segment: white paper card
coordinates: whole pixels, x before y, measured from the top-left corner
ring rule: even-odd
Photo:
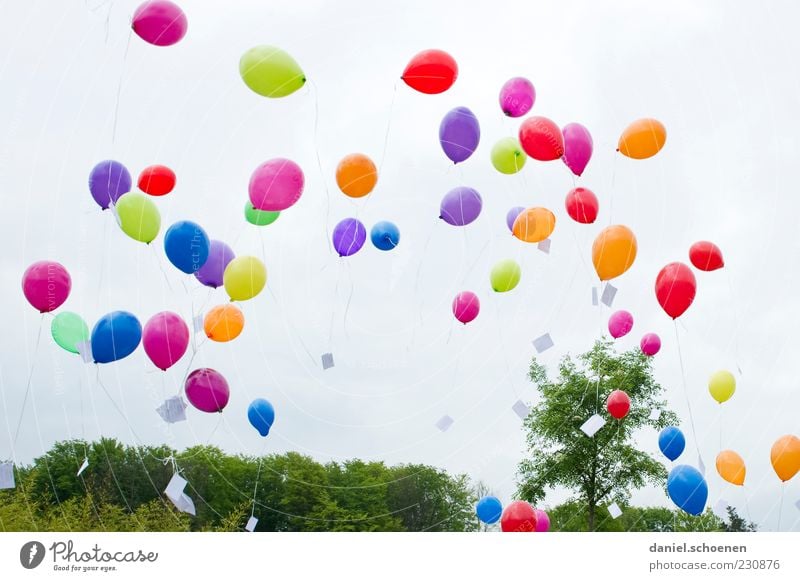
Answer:
[[[592,305],[594,306],[598,306],[599,304],[598,291],[597,287],[592,287]]]
[[[617,292],[617,288],[610,284],[606,284],[601,297],[601,301],[605,306],[611,307],[614,301],[615,296]]]
[[[699,454],[698,457],[698,469],[704,477],[706,474],[706,467],[701,456]]]
[[[83,462],[80,467],[76,475],[78,477],[80,477],[83,472],[88,468],[89,464],[88,458],[85,457]]]
[[[185,412],[187,405],[180,396],[175,396],[164,401],[156,410],[165,422],[170,423],[174,423],[187,420]]]
[[[192,499],[187,494],[183,493],[175,504],[180,511],[191,515],[196,517],[196,511],[194,503]]]
[[[533,345],[537,352],[537,353],[541,353],[552,347],[554,343],[549,333],[545,333],[545,334],[533,340]]]
[[[322,362],[323,370],[326,370],[330,368],[334,367],[334,362],[332,353],[324,353],[321,358]]]
[[[187,481],[178,474],[176,472],[172,477],[165,490],[165,494],[176,506],[185,488]]]
[[[796,501],[795,505],[799,511],[800,509],[800,500],[798,500],[799,501]],[[1,481],[1,477],[0,479]]]
[[[258,518],[251,516],[248,521],[245,527],[245,528],[248,532],[252,532],[254,531],[256,527],[258,522]]]
[[[547,254],[549,254],[551,245],[551,240],[548,238],[537,244],[537,249]]]
[[[440,418],[435,424],[438,429],[443,432],[447,431],[452,425],[454,421],[449,415],[445,415]]]
[[[13,468],[13,464],[10,462],[2,462],[0,465],[0,489],[11,489],[15,488],[15,482]]]
[[[521,418],[519,419],[525,420],[529,414],[530,410],[528,406],[523,402],[521,400],[517,400],[512,407],[512,410]]]
[[[91,342],[87,340],[88,341],[82,341],[77,343],[76,346],[83,362],[86,363],[93,363],[93,356],[91,346]]]
[[[199,333],[204,331],[204,317],[202,313],[197,315],[193,319],[193,328],[195,333]]]
[[[715,515],[724,520],[728,519],[728,511],[727,513],[728,502],[724,499],[720,498],[712,509]]]
[[[607,507],[609,512],[609,513],[613,519],[617,519],[618,517],[622,515],[622,511],[616,502],[613,503]]]
[[[595,414],[588,419],[584,423],[580,428],[588,437],[592,437],[604,426],[606,422],[604,418],[597,414]]]
[[[658,409],[652,409],[649,414],[648,419],[654,421],[658,421],[661,415],[661,411]]]

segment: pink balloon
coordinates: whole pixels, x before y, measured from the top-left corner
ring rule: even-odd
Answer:
[[[187,378],[185,384],[185,391],[190,403],[199,410],[208,413],[221,412],[229,401],[230,393],[228,384],[224,377],[217,371],[209,368],[203,368],[193,371]]]
[[[139,6],[133,16],[132,26],[137,35],[150,44],[158,46],[168,46],[176,44],[185,36],[188,28],[188,22],[185,14],[179,6],[167,0],[148,0]]]
[[[30,265],[23,274],[22,283],[23,293],[30,304],[42,313],[50,312],[56,309],[65,302],[71,291],[71,278],[65,267],[56,261],[40,261]]]
[[[146,354],[159,369],[166,370],[177,362],[186,352],[189,341],[189,330],[186,324],[180,316],[174,313],[166,311],[158,313],[149,319],[143,328],[142,341]]]
[[[647,333],[642,338],[640,342],[640,350],[647,356],[653,356],[657,354],[661,347],[661,341],[659,336],[654,333]]]
[[[267,211],[282,211],[296,203],[302,195],[304,187],[304,175],[300,167],[293,161],[282,158],[276,158],[263,163],[252,174],[249,185],[249,193],[250,201],[256,209]]]
[[[532,107],[535,101],[536,94],[534,86],[528,79],[521,77],[516,77],[507,81],[501,89],[499,98],[500,106],[504,114],[510,117],[520,117],[526,114]]]
[[[472,291],[463,291],[456,296],[452,304],[452,310],[455,318],[464,324],[471,322],[478,316],[480,309],[480,302],[477,296]]]
[[[536,519],[536,523],[535,532],[547,532],[550,527],[550,521],[549,517],[545,511],[539,509],[535,509]]]
[[[620,310],[612,314],[608,322],[608,330],[613,338],[619,338],[624,336],[630,332],[634,323],[633,316],[628,311]]]
[[[593,150],[593,141],[588,129],[577,123],[570,123],[565,126],[562,131],[564,142],[564,153],[562,159],[569,169],[577,176],[581,176],[591,158]]]

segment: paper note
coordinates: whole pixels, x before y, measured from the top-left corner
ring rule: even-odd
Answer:
[[[601,301],[605,306],[611,307],[614,301],[615,296],[617,292],[617,288],[610,284],[606,284],[601,297]]]
[[[701,456],[699,454],[698,457],[698,469],[704,477],[706,474],[706,467]]]
[[[199,333],[204,331],[204,317],[202,313],[197,315],[193,319],[193,328],[195,333]]]
[[[178,474],[174,473],[164,492],[167,497],[177,505],[177,503],[183,493],[187,483],[187,481]]]
[[[175,396],[164,401],[156,410],[165,422],[170,423],[174,423],[187,420],[185,412],[187,405],[180,396]]]
[[[83,472],[88,468],[89,464],[88,458],[85,457],[84,460],[79,469],[76,476],[80,477]]]
[[[327,370],[328,369],[334,367],[334,361],[332,353],[324,353],[321,358],[322,362],[323,370]]]
[[[76,346],[83,362],[86,363],[93,363],[93,356],[91,346],[91,342],[87,340],[88,341],[82,341],[77,343]]]
[[[609,513],[613,519],[617,519],[618,517],[622,515],[622,511],[616,502],[613,503],[607,507],[609,512]]]
[[[588,437],[592,437],[604,426],[606,422],[604,418],[597,414],[595,414],[588,419],[584,423],[580,428]]]
[[[0,465],[0,489],[11,489],[15,488],[15,481],[14,477],[13,464],[10,462],[2,462]]]
[[[521,400],[517,400],[512,407],[512,410],[521,418],[519,419],[525,420],[529,414],[530,410],[528,406],[523,402]]]
[[[538,250],[539,250],[547,254],[549,254],[551,245],[551,240],[548,238],[538,243],[537,246]]]
[[[599,305],[598,292],[598,288],[593,286],[592,289],[592,304],[593,306],[597,306]]]
[[[537,353],[541,353],[552,347],[554,343],[549,333],[545,333],[545,334],[533,340],[533,345],[537,352]]]
[[[443,432],[447,431],[452,425],[454,421],[450,416],[446,415],[440,418],[435,424],[438,429]]]
[[[196,512],[195,505],[192,499],[187,494],[183,493],[175,504],[180,511],[191,515],[196,517]]]
[[[245,527],[246,530],[250,532],[254,531],[256,527],[258,522],[258,518],[251,516],[248,521]]]

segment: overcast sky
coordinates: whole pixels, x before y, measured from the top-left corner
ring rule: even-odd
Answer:
[[[614,308],[628,308],[637,322],[617,348],[632,348],[645,332],[658,332],[664,343],[654,371],[689,440],[682,462],[697,464],[677,355],[675,329],[654,298],[653,283],[661,266],[675,260],[688,261],[688,246],[700,239],[714,240],[725,252],[725,270],[698,274],[698,297],[678,327],[689,393],[710,487],[709,505],[723,497],[766,530],[776,529],[782,488],[769,463],[770,446],[781,435],[800,432],[800,391],[797,378],[798,259],[796,173],[798,138],[797,9],[793,2],[522,2],[488,3],[259,1],[181,2],[190,22],[187,36],[176,47],[154,48],[129,32],[136,1],[4,1],[0,26],[0,178],[4,323],[0,341],[1,408],[0,459],[13,456],[11,443],[32,363],[33,388],[15,453],[25,463],[63,438],[114,436],[128,443],[215,444],[229,451],[254,454],[295,450],[323,461],[353,458],[429,463],[482,480],[507,503],[515,490],[516,466],[524,451],[524,433],[511,405],[537,397],[524,375],[534,351],[530,341],[548,331],[556,343],[541,359],[553,367],[564,354],[586,351],[604,327],[610,310],[591,305],[591,242],[606,224],[625,223],[637,234],[640,254],[630,271],[613,283],[619,288]],[[165,373],[155,370],[141,348],[122,362],[100,366],[99,377],[130,419],[135,437],[97,383],[97,370],[53,344],[47,318],[36,350],[40,319],[19,290],[22,273],[33,260],[56,259],[70,269],[74,289],[63,309],[78,312],[91,324],[110,310],[130,310],[143,322],[163,309],[190,316],[228,300],[222,288],[212,293],[171,266],[163,252],[163,230],[179,219],[193,219],[240,254],[263,256],[269,273],[268,290],[243,305],[246,331],[231,344],[202,344],[191,365],[218,369],[231,384],[231,400],[222,418],[188,409],[188,421],[168,426],[153,410],[165,397],[178,393],[190,356]],[[595,225],[577,225],[566,216],[563,200],[574,181],[562,162],[530,162],[515,177],[498,174],[488,160],[494,141],[516,133],[519,122],[504,117],[496,101],[500,86],[513,75],[530,78],[538,94],[532,113],[587,126],[594,137],[595,154],[579,184],[596,191],[602,207]],[[135,177],[147,164],[164,163],[177,171],[178,188],[157,203],[162,215],[162,233],[150,248],[126,237],[90,197],[86,179],[94,164],[109,157],[123,162]],[[275,224],[259,229],[246,223],[242,215],[250,173],[273,156],[293,158],[305,171],[306,193]],[[257,44],[276,44],[295,56],[310,82],[284,100],[265,99],[248,90],[237,73],[240,55]],[[368,244],[356,256],[339,260],[331,250],[329,235],[338,221],[353,215],[370,225],[385,218],[398,224],[403,237],[397,250],[384,254]],[[459,63],[459,79],[449,91],[433,97],[414,92],[398,78],[414,53],[432,47],[448,50]],[[472,158],[454,168],[438,146],[441,116],[457,105],[470,107],[481,121],[481,144]],[[505,227],[506,210],[516,205],[549,207],[558,217],[549,256],[512,238]],[[658,117],[668,129],[667,146],[653,159],[637,161],[614,154],[619,133],[631,120]],[[354,201],[337,191],[334,174],[337,161],[350,152],[365,152],[381,166],[378,186],[368,198]],[[440,199],[461,184],[478,189],[485,202],[479,220],[460,230],[437,220]],[[748,466],[745,489],[725,484],[714,471],[722,421],[722,446],[740,452]],[[266,397],[276,406],[277,422],[265,444],[246,421],[246,406],[254,397]],[[517,258],[523,278],[513,293],[493,294],[487,280],[490,267],[502,258]],[[737,373],[737,392],[721,411],[706,390],[708,376],[720,368]],[[466,327],[454,323],[449,304],[460,290],[475,291],[482,300],[480,317]],[[781,530],[800,530],[800,477],[785,485]],[[633,495],[636,504],[670,504],[662,490],[647,489]],[[639,448],[657,453],[656,433],[648,429],[637,439]],[[446,413],[456,421],[444,434],[433,425]],[[332,351],[337,366],[323,372],[319,357]],[[544,504],[553,506],[568,496],[556,489]]]

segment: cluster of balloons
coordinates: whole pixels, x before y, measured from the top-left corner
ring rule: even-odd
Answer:
[[[515,501],[509,504],[504,510],[501,501],[493,496],[485,496],[479,500],[476,506],[476,514],[479,520],[487,524],[493,524],[500,521],[502,532],[548,532],[550,525],[549,517],[545,511],[533,508],[530,504],[524,501]]]
[[[661,307],[671,318],[676,319],[682,315],[691,305],[695,298],[697,290],[697,281],[689,266],[681,262],[673,262],[662,268],[657,277],[655,287],[656,297]],[[689,252],[690,261],[695,268],[702,271],[708,272],[723,268],[724,262],[721,251],[714,243],[706,241],[701,241],[692,245]]]

